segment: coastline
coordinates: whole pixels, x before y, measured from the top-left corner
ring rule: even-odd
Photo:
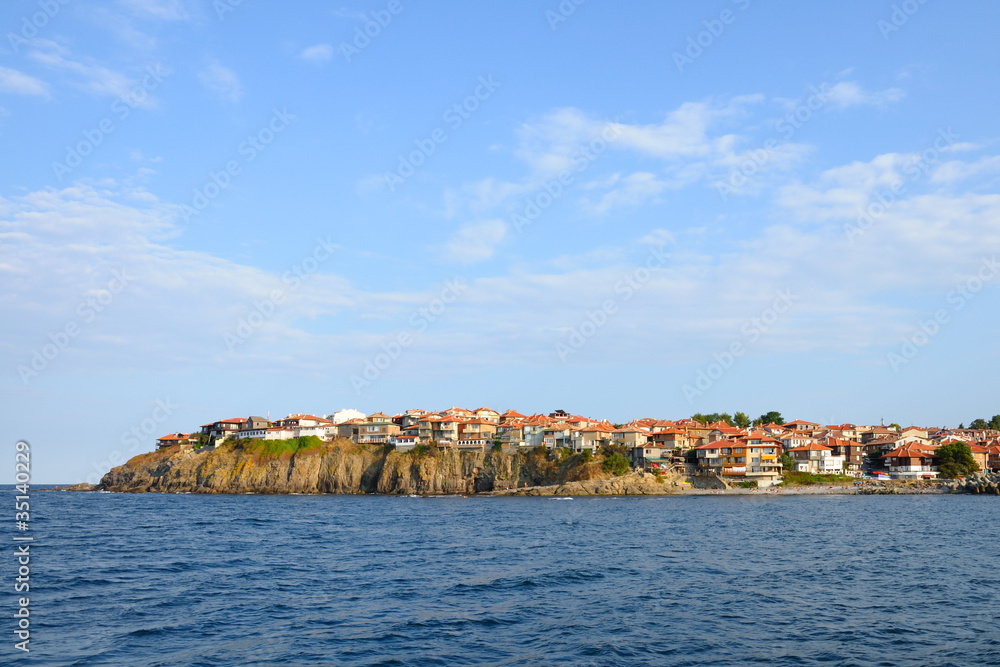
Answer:
[[[939,493],[983,493],[1000,495],[1000,474],[977,473],[959,480],[813,480],[807,484],[791,478],[781,487],[744,488],[723,477],[678,470],[664,476],[641,471],[616,475],[597,462],[576,457],[554,460],[537,451],[524,453],[438,451],[402,452],[340,440],[293,452],[271,452],[254,443],[226,444],[206,452],[183,451],[175,446],[136,457],[106,474],[98,486],[76,485],[70,489],[136,493],[309,494],[560,496],[566,497],[607,496],[723,495],[740,496],[825,495],[904,495]]]

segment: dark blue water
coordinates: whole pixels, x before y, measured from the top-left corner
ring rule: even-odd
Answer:
[[[975,496],[719,497],[574,499],[143,495],[35,492],[32,573],[32,651],[26,659],[13,650],[13,620],[3,621],[1,662],[54,665],[562,665],[813,665],[1000,665],[1000,498]],[[11,591],[12,565],[10,531],[5,528],[4,591]],[[16,596],[9,592],[0,618],[12,619]]]

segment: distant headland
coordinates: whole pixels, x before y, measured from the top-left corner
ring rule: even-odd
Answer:
[[[191,433],[172,433],[157,439],[157,450],[137,456],[106,474],[96,488],[107,491],[221,493],[322,493],[588,495],[658,495],[680,493],[817,493],[897,493],[959,491],[994,492],[996,485],[985,472],[1000,470],[1000,415],[956,429],[845,424],[823,425],[803,420],[786,421],[775,411],[751,421],[744,413],[702,415],[676,420],[645,418],[617,424],[561,411],[531,415],[485,408],[470,410],[455,407],[437,412],[411,410],[395,415],[342,410],[329,415],[292,414],[276,420],[255,416],[217,420]],[[944,480],[963,477],[961,484]]]

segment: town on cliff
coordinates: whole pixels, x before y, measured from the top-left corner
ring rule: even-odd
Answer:
[[[675,474],[712,476],[729,485],[758,488],[774,487],[790,479],[809,480],[932,480],[1000,469],[1000,414],[988,422],[979,418],[964,428],[840,424],[825,425],[803,420],[786,421],[775,411],[751,420],[744,413],[700,415],[674,421],[643,417],[620,425],[556,410],[552,413],[525,415],[511,409],[501,413],[488,407],[471,410],[455,407],[435,413],[415,408],[392,416],[379,412],[368,415],[349,408],[328,415],[294,414],[275,420],[257,416],[217,420],[191,433],[172,433],[157,439],[157,450],[210,452],[226,444],[290,440],[312,437],[325,441],[347,440],[360,445],[378,445],[397,452],[440,450],[512,453],[538,451],[581,455],[584,460],[600,457],[618,474],[632,471],[664,475]]]

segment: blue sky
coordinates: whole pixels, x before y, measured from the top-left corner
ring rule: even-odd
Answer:
[[[888,422],[953,425],[1000,412],[991,380],[997,372],[1000,209],[996,103],[1000,6],[986,2],[867,2],[783,3],[748,0],[693,3],[519,2],[492,3],[327,2],[271,3],[228,0],[34,1],[5,2],[0,17],[0,244],[3,441],[31,440],[36,481],[80,482],[153,445],[154,437],[229,416],[461,406],[548,412],[557,409],[620,421],[645,416],[680,418],[697,411],[768,412],[823,422]]]

